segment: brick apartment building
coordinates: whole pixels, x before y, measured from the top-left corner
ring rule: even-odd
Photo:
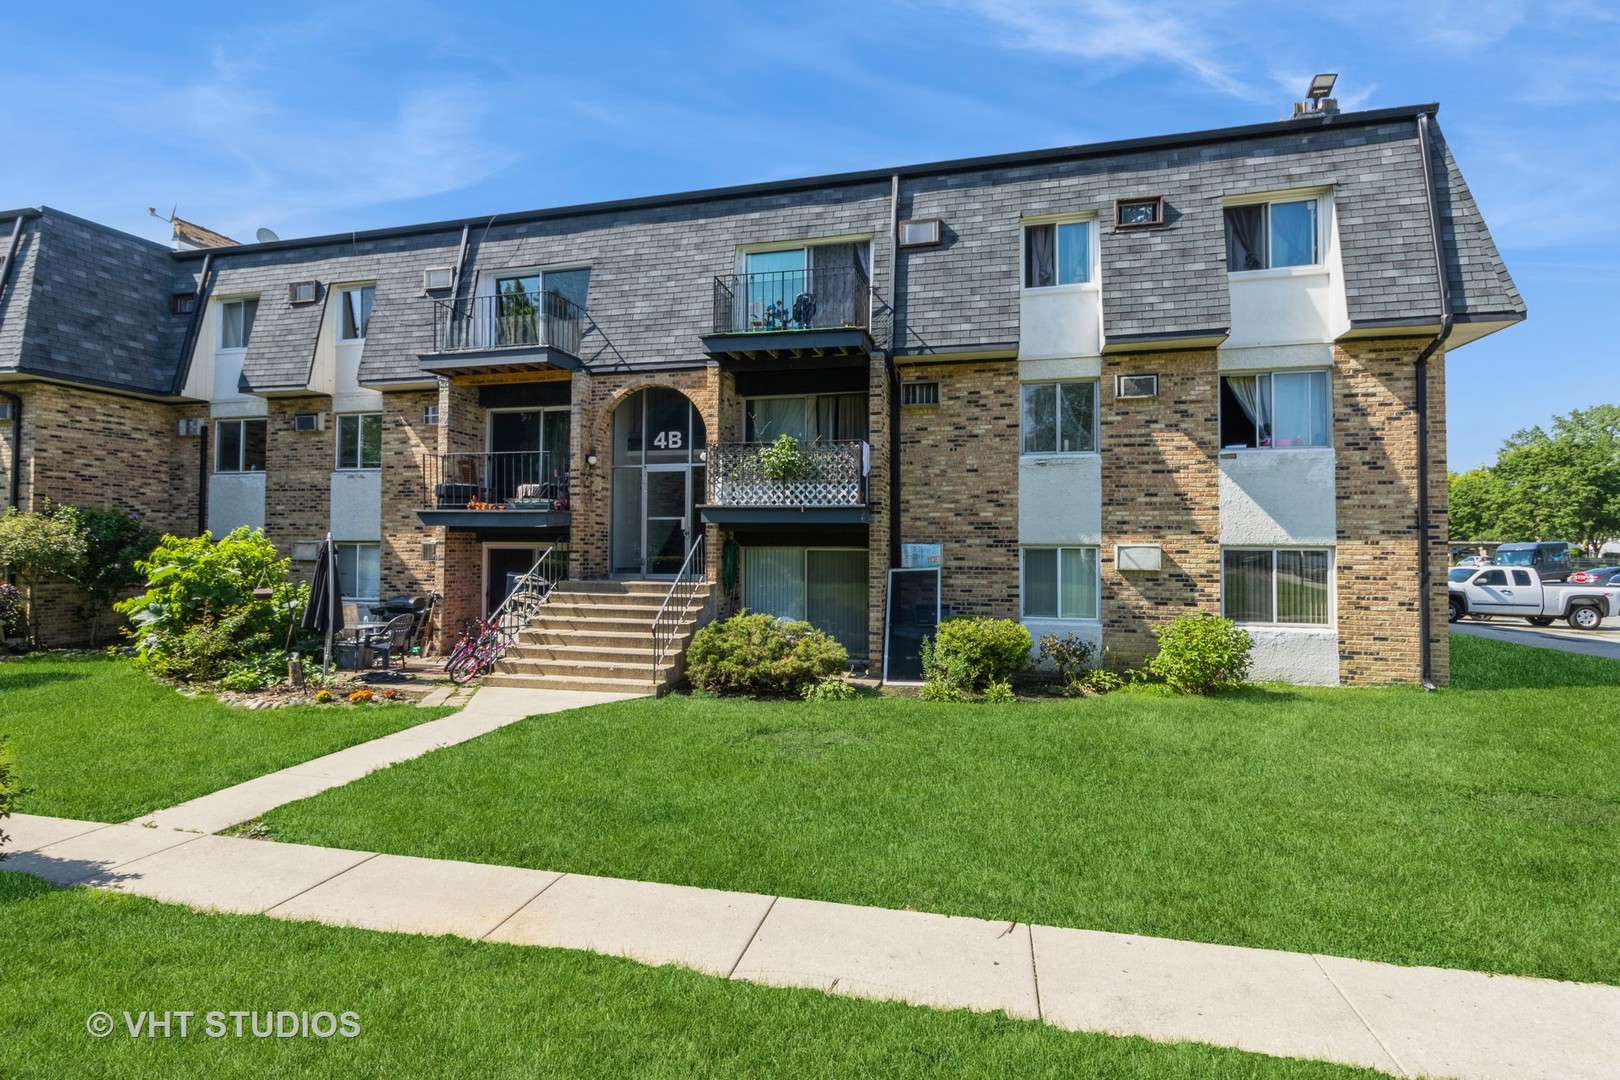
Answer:
[[[345,593],[356,600],[438,591],[448,628],[497,606],[513,576],[553,548],[573,580],[670,579],[685,567],[712,581],[720,606],[810,618],[874,665],[883,659],[890,574],[912,545],[939,545],[938,601],[950,612],[1020,618],[1034,633],[1071,632],[1100,642],[1112,664],[1138,663],[1152,648],[1151,627],[1185,610],[1225,611],[1254,633],[1257,676],[1315,683],[1446,681],[1444,361],[1450,350],[1525,318],[1525,309],[1426,104],[1353,114],[1326,110],[1276,123],[286,241],[174,251],[47,208],[0,213],[0,484],[10,504],[116,502],[179,534],[257,525],[304,567],[328,530],[339,544]],[[786,433],[800,451],[785,470],[761,450]]]

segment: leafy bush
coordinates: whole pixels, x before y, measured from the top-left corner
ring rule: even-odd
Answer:
[[[767,614],[744,612],[704,627],[695,634],[687,655],[687,676],[696,688],[721,693],[802,696],[808,686],[847,667],[848,652],[834,639],[803,621],[780,620]]]
[[[1056,669],[1061,680],[1067,685],[1076,685],[1081,672],[1086,668],[1096,651],[1095,642],[1080,638],[1070,632],[1060,637],[1054,634],[1043,635],[1039,641],[1039,659],[1043,662],[1050,661]]]
[[[113,606],[132,621],[138,662],[167,677],[185,680],[214,680],[248,665],[283,666],[296,621],[308,599],[308,585],[286,581],[290,560],[279,558],[272,543],[260,532],[243,527],[214,543],[208,534],[195,538],[163,537],[149,558],[135,564],[147,578],[147,592]],[[268,588],[272,594],[266,599],[254,598],[253,591]]]
[[[992,681],[987,687],[985,693],[985,699],[988,703],[997,704],[1004,704],[1016,702],[1016,696],[1009,681]]]
[[[829,675],[805,686],[802,695],[805,701],[852,701],[862,695],[855,685],[836,675]]]
[[[941,621],[934,637],[924,640],[922,656],[925,681],[943,683],[965,693],[985,688],[992,682],[1004,682],[1026,665],[1031,644],[1029,631],[1015,621],[982,617],[957,617]]]
[[[287,662],[290,655],[277,648],[247,657],[246,661],[232,668],[219,678],[220,684],[227,689],[242,692],[258,691],[280,683],[287,675]]]
[[[964,690],[948,682],[936,680],[932,680],[924,683],[919,692],[919,698],[924,701],[950,703],[961,703],[971,701],[971,696]]]
[[[59,575],[63,569],[77,566],[85,556],[85,542],[75,512],[71,507],[47,506],[43,512],[22,512],[13,507],[0,514],[0,571],[15,575],[21,583],[25,600],[24,635],[37,640],[39,614],[33,602],[35,587],[46,578]]]
[[[1126,680],[1116,672],[1103,668],[1095,668],[1080,673],[1075,679],[1072,685],[1089,694],[1102,695],[1121,689],[1126,685]]]
[[[14,770],[14,766],[7,743],[7,737],[0,734],[0,821],[8,818],[14,810],[16,797],[19,793]],[[10,839],[6,833],[0,830],[0,845],[4,844]],[[4,858],[4,853],[0,851],[0,858]]]
[[[83,589],[88,601],[84,613],[91,623],[91,645],[95,643],[101,616],[125,591],[142,583],[145,577],[136,564],[150,557],[160,540],[160,534],[142,524],[136,514],[118,508],[87,506],[74,509],[77,524],[84,541],[84,555],[75,563],[63,568],[62,575]]]
[[[23,633],[24,602],[22,592],[10,583],[0,582],[0,640]]]
[[[776,439],[759,450],[757,455],[761,470],[768,478],[782,484],[796,478],[808,471],[809,460],[801,449],[797,438],[787,433],[782,433]]]
[[[1160,646],[1159,653],[1147,660],[1147,668],[1177,692],[1201,694],[1243,683],[1250,667],[1252,643],[1250,635],[1230,620],[1205,611],[1177,617],[1166,625],[1154,628],[1153,633]]]

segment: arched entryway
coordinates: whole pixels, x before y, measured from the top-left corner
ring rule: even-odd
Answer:
[[[704,492],[705,425],[697,406],[679,391],[665,387],[653,387],[629,395],[613,411],[612,464],[611,567],[614,576],[671,577],[678,573],[702,527],[695,509]]]

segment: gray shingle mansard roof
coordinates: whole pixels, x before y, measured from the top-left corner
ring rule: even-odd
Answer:
[[[617,366],[699,362],[712,313],[712,278],[732,271],[739,244],[888,233],[892,176],[900,177],[900,217],[943,217],[946,244],[900,255],[895,292],[896,349],[902,356],[1012,348],[1019,335],[1018,223],[1023,216],[1094,211],[1106,225],[1116,198],[1164,195],[1168,225],[1159,230],[1101,233],[1106,334],[1114,342],[1220,333],[1230,324],[1221,205],[1230,195],[1330,186],[1338,218],[1350,315],[1357,328],[1436,322],[1438,297],[1416,121],[1437,107],[1423,105],[1293,121],[500,215],[214,250],[206,295],[257,294],[262,298],[244,369],[244,390],[292,391],[306,385],[329,287],[314,306],[287,303],[289,281],[376,281],[377,295],[360,377],[375,385],[423,379],[416,356],[432,349],[431,305],[421,292],[422,270],[455,264],[464,226],[469,231],[468,271],[576,264],[591,266],[586,364]],[[0,371],[16,370],[159,393],[172,391],[181,372],[179,320],[167,315],[167,294],[195,289],[204,252],[177,253],[51,210],[34,221],[0,313]],[[1434,128],[1434,166],[1455,316],[1505,321],[1522,318],[1526,310],[1443,138]],[[889,296],[887,245],[876,245],[873,286]],[[73,297],[82,290],[94,299],[84,311]],[[18,348],[17,305],[25,310]]]

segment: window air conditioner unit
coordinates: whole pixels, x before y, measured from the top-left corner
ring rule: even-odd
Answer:
[[[316,432],[325,430],[325,413],[300,413],[293,416],[295,432]]]
[[[289,282],[289,303],[297,305],[314,303],[318,298],[319,283],[314,280]]]
[[[450,290],[454,285],[454,273],[453,268],[447,267],[424,269],[423,276],[423,289],[427,292]]]
[[[202,435],[203,420],[199,418],[183,418],[178,421],[178,435],[184,437],[194,437]]]
[[[1158,377],[1155,373],[1145,375],[1117,375],[1116,380],[1116,399],[1137,399],[1154,398],[1159,395]]]

